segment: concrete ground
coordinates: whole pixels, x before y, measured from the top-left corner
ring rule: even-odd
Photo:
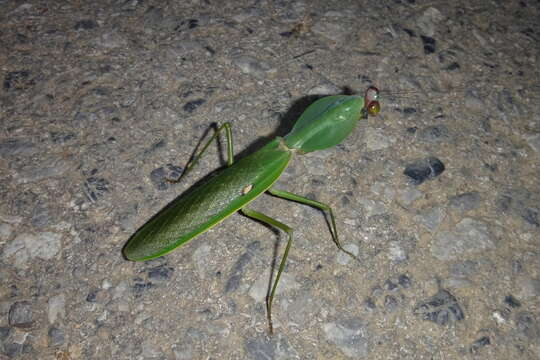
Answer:
[[[105,0],[87,1],[0,1],[0,359],[540,359],[540,66],[540,4],[537,0],[447,1],[382,0],[378,1],[235,1]],[[144,262],[131,262],[122,257],[122,248],[134,232],[175,197],[225,163],[225,141],[212,148],[196,169],[176,185],[166,179],[178,177],[198,144],[211,133],[212,125],[231,122],[237,157],[247,156],[276,136],[285,136],[305,107],[321,95],[362,93],[373,84],[381,90],[381,114],[363,121],[340,146],[294,158],[275,186],[328,204],[334,209],[340,241],[359,258],[358,262],[336,249],[322,211],[263,194],[251,207],[294,228],[294,241],[273,308],[275,335],[269,336],[264,300],[287,238],[285,234],[237,214],[167,256]]]

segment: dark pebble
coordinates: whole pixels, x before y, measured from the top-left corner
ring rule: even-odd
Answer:
[[[182,168],[171,164],[167,164],[163,167],[160,167],[151,171],[150,176],[150,180],[158,190],[165,190],[169,188],[171,184],[178,180],[183,172]]]
[[[417,111],[416,109],[411,107],[408,107],[403,109],[403,113],[406,115],[411,115],[416,113]]]
[[[455,62],[453,62],[445,68],[445,70],[450,71],[452,71],[460,69],[460,67],[459,63]]]
[[[11,329],[13,328],[7,327],[0,327],[0,341],[4,342],[10,335],[11,333]]]
[[[515,274],[519,274],[523,272],[523,266],[521,261],[519,260],[514,260],[511,265],[512,271]]]
[[[411,134],[415,134],[417,132],[418,128],[416,127],[410,127],[406,129],[407,133]]]
[[[411,280],[407,275],[403,274],[399,276],[398,281],[399,285],[406,289],[410,287],[411,285]]]
[[[470,350],[471,353],[476,353],[482,348],[486,346],[491,344],[490,338],[486,336],[482,337],[477,340],[471,345]]]
[[[421,35],[421,38],[423,43],[424,49],[424,53],[427,55],[435,52],[436,48],[436,41],[432,37]]]
[[[56,144],[63,144],[71,140],[75,139],[75,134],[71,133],[51,132],[50,134],[52,142]]]
[[[427,180],[432,179],[436,177],[442,173],[445,169],[444,165],[438,158],[434,157],[430,157],[418,161],[408,165],[405,170],[404,174],[409,177],[414,185],[418,185],[422,183]]]
[[[497,206],[501,211],[511,213],[520,217],[527,223],[537,228],[540,227],[540,220],[538,210],[536,207],[538,203],[539,199],[536,194],[525,189],[512,189],[501,195],[497,200]]]
[[[35,85],[35,81],[30,78],[30,72],[26,70],[20,71],[8,72],[4,78],[3,86],[6,91],[17,90],[22,90]]]
[[[376,305],[372,298],[369,297],[365,299],[363,303],[364,309],[368,311],[372,311],[376,309]]]
[[[199,99],[191,101],[190,101],[186,103],[183,107],[183,110],[189,113],[191,113],[197,109],[200,106],[206,102],[206,100],[204,99]]]
[[[23,346],[22,344],[14,343],[9,343],[4,345],[4,353],[10,358],[15,358],[22,354],[23,350]]]
[[[537,340],[540,336],[540,330],[533,314],[528,312],[522,312],[518,314],[515,320],[518,331],[526,337],[531,340]]]
[[[385,309],[390,312],[392,312],[396,310],[398,306],[398,302],[396,298],[395,297],[391,295],[387,295],[385,298],[384,305]]]
[[[184,20],[179,23],[174,29],[174,31],[179,32],[190,29],[193,29],[199,26],[199,20],[197,19],[187,19],[189,20]]]
[[[401,29],[411,37],[416,37],[416,33],[413,30],[406,28]]]
[[[398,285],[394,283],[394,282],[389,279],[387,279],[384,284],[384,288],[389,291],[392,291],[398,288]]]
[[[52,217],[50,213],[48,208],[43,205],[43,203],[39,202],[38,202],[35,207],[32,211],[32,215],[31,222],[33,226],[40,227],[46,226],[52,223]]]
[[[461,212],[468,211],[472,210],[478,207],[480,202],[481,198],[479,193],[475,191],[469,192],[457,195],[450,198],[450,206]]]
[[[429,142],[436,142],[441,141],[449,137],[449,132],[448,128],[444,125],[433,125],[435,126],[430,126],[423,129],[418,132],[418,137],[423,140]]]
[[[150,289],[154,287],[153,283],[151,282],[136,282],[133,286],[133,291],[135,295],[135,297],[139,297],[140,296],[145,292]]]
[[[459,321],[464,319],[464,314],[460,306],[457,302],[457,300],[452,294],[445,290],[442,289],[432,297],[422,302],[414,308],[414,314],[425,320],[432,321],[440,325],[445,325],[451,322]]]
[[[168,280],[170,279],[173,272],[174,272],[174,268],[163,265],[153,268],[148,271],[148,277],[153,280],[159,281],[163,281]]]
[[[30,302],[26,301],[18,301],[13,304],[10,308],[9,313],[9,324],[14,327],[27,328],[31,327],[33,323],[32,316],[32,308]]]
[[[75,30],[89,30],[93,29],[97,27],[97,23],[93,20],[89,19],[84,19],[86,20],[81,20],[76,23],[74,27]]]
[[[511,295],[505,296],[504,303],[508,305],[512,308],[517,308],[521,306],[521,302]]]
[[[97,301],[97,294],[99,291],[99,289],[94,289],[87,295],[86,300],[88,302],[93,303]]]
[[[88,200],[92,202],[96,202],[100,198],[107,192],[109,191],[108,188],[109,182],[103,178],[93,177],[88,177],[84,184],[84,193]]]
[[[55,327],[51,327],[48,332],[49,342],[49,346],[55,347],[63,345],[65,338],[64,333],[62,330]]]

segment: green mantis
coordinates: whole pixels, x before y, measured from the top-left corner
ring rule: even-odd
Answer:
[[[228,166],[202,183],[180,195],[139,229],[129,240],[122,251],[126,258],[135,261],[144,261],[164,255],[210,229],[237,211],[241,211],[244,215],[282,230],[289,236],[274,282],[266,300],[267,316],[270,332],[273,333],[272,316],[272,305],[277,286],[285,266],[293,238],[293,229],[277,220],[248,208],[249,203],[266,191],[277,197],[312,206],[328,213],[330,217],[330,230],[333,240],[339,249],[355,258],[353,254],[344,249],[339,241],[334,214],[329,205],[295,194],[277,189],[273,187],[295,153],[303,154],[336,146],[340,143],[353,131],[359,120],[370,115],[376,115],[380,110],[378,99],[379,92],[374,86],[366,89],[365,96],[343,95],[328,96],[318,100],[308,107],[297,121],[289,134],[282,138],[278,137],[254,153],[236,162],[233,155],[232,133],[230,124],[226,123],[219,127],[202,149],[187,166],[183,176],[193,168],[211,143],[225,130],[227,141]]]

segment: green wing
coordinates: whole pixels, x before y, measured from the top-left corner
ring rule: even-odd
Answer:
[[[181,195],[174,200],[138,230],[130,239],[122,251],[129,260],[142,261],[161,256],[171,251],[214,226],[254,199],[270,187],[279,177],[288,164],[292,153],[281,145],[282,138],[277,138],[258,151],[226,168],[211,177],[201,184]]]

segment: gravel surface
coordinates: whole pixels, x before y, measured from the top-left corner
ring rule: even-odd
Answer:
[[[540,359],[540,325],[540,1],[446,1],[383,0],[377,1],[258,1],[164,0],[28,1],[0,0],[0,359]],[[335,148],[295,157],[275,186],[332,205],[343,245],[361,260],[356,261],[337,250],[321,211],[263,194],[251,207],[295,228],[295,239],[273,308],[275,335],[269,336],[265,305],[269,283],[286,241],[286,235],[237,214],[169,255],[146,262],[127,262],[120,251],[133,233],[170,201],[225,162],[225,141],[214,147],[189,176],[175,185],[167,179],[178,178],[197,145],[212,132],[212,125],[231,121],[237,157],[247,156],[273,138],[287,133],[300,113],[320,95],[364,92],[371,84],[381,89],[381,114],[360,123],[356,131]]]

